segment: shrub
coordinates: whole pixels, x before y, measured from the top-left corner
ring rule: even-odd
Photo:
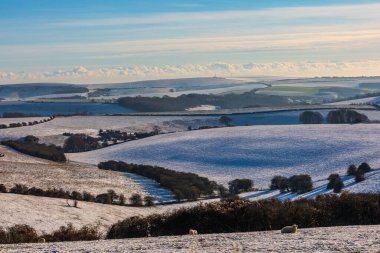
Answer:
[[[327,189],[333,189],[334,193],[340,193],[344,185],[343,181],[342,181],[340,176],[337,174],[332,174],[328,177],[329,183],[327,185]]]
[[[253,181],[249,179],[236,179],[234,180],[233,180],[228,183],[229,187],[229,192],[232,194],[237,194],[242,192],[246,192],[253,188]]]
[[[327,117],[327,122],[331,124],[342,124],[347,123],[351,124],[358,123],[365,123],[370,122],[367,116],[356,111],[348,109],[340,109],[338,110],[330,111]]]
[[[301,123],[306,124],[319,124],[323,123],[323,117],[321,113],[312,111],[303,111],[305,112],[301,113],[299,119]]]
[[[7,189],[5,185],[4,184],[0,184],[0,193],[7,193]]]
[[[154,198],[151,196],[148,195],[144,197],[144,201],[146,206],[153,206],[155,205],[154,201]]]
[[[355,176],[355,182],[359,183],[360,182],[364,181],[365,179],[364,174],[365,173],[359,170],[358,171]]]
[[[289,191],[289,181],[286,177],[280,176],[276,176],[272,178],[271,182],[270,189],[275,190],[279,189],[282,193],[288,191]]]
[[[101,239],[101,234],[98,227],[96,226],[85,226],[79,229],[76,229],[71,223],[66,226],[62,226],[57,230],[53,232],[50,234],[44,234],[43,237],[49,242],[74,241],[86,241],[97,240]]]
[[[301,194],[312,190],[313,186],[311,177],[308,175],[296,175],[289,178],[289,187],[291,191],[291,192]]]
[[[7,243],[13,243],[11,244],[18,243],[30,243],[37,242],[38,238],[38,236],[36,230],[31,227],[27,225],[13,225],[15,226],[8,228],[6,239],[7,237]]]
[[[357,172],[358,169],[357,169],[356,165],[350,165],[347,170],[347,175],[351,176],[355,176]]]
[[[333,188],[334,193],[340,193],[344,186],[343,180],[342,182],[341,180],[337,182],[336,183]]]
[[[222,198],[224,198],[228,196],[229,194],[227,189],[223,185],[219,185],[218,188],[219,196]]]
[[[336,183],[340,181],[341,181],[341,179],[339,175],[340,174],[332,174],[328,177],[329,183],[327,185],[327,189],[333,189]]]
[[[358,167],[358,171],[362,171],[363,173],[367,173],[371,171],[371,167],[368,163],[364,162]]]
[[[140,194],[133,194],[130,198],[131,205],[134,206],[142,206],[143,204],[142,198]]]

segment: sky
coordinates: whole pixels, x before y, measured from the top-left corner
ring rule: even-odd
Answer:
[[[380,75],[380,1],[322,0],[256,0],[106,0],[68,0],[62,1],[40,0],[0,0],[0,83],[51,82],[82,83],[108,83],[151,79],[174,78],[217,75],[229,77],[248,76],[368,76]]]

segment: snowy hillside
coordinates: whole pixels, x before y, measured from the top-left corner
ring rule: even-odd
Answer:
[[[171,208],[170,206],[154,207],[150,208],[142,207],[129,207],[114,205],[109,205],[79,201],[78,208],[68,207],[65,199],[60,199],[44,197],[39,197],[27,195],[6,194],[0,193],[0,208],[2,212],[0,219],[1,226],[5,227],[12,226],[16,224],[26,224],[31,226],[36,229],[39,233],[45,232],[49,233],[57,229],[62,226],[72,222],[75,227],[79,227],[90,224],[93,225],[99,224],[103,232],[109,228],[109,226],[120,220],[133,216],[146,215],[164,212]]]
[[[258,126],[223,128],[162,135],[118,145],[90,152],[72,154],[68,155],[70,160],[94,164],[102,161],[115,160],[144,164],[157,165],[177,170],[192,172],[208,177],[213,180],[223,183],[235,178],[249,178],[253,179],[257,187],[267,188],[271,178],[275,175],[291,176],[297,174],[310,174],[315,181],[327,178],[332,173],[345,174],[348,165],[368,161],[374,168],[380,164],[378,137],[380,133],[380,124],[361,124],[359,125],[300,125],[278,126]]]
[[[63,145],[65,138],[62,134],[66,132],[75,133],[82,133],[95,136],[100,129],[115,129],[130,132],[151,132],[156,125],[164,132],[170,132],[187,131],[189,125],[194,129],[204,126],[224,126],[219,120],[220,116],[214,115],[206,116],[84,116],[62,117],[57,117],[53,120],[46,123],[26,127],[14,128],[0,129],[0,140],[9,139],[17,139],[29,134],[40,137],[40,142],[47,143],[52,143],[58,145]],[[292,111],[255,113],[227,115],[232,119],[232,124],[236,126],[257,125],[278,125],[299,124],[299,116],[302,111],[294,110]],[[358,110],[358,112],[366,114],[370,120],[380,120],[380,111],[372,110]],[[21,122],[28,121],[29,118],[17,118],[12,122]],[[4,124],[9,123],[10,119],[0,118],[0,124]],[[330,110],[318,110],[325,117]]]
[[[142,187],[128,176],[118,172],[101,170],[93,166],[68,163],[62,164],[21,154],[7,147],[0,146],[0,152],[6,156],[0,158],[0,184],[4,184],[8,189],[14,186],[14,184],[22,184],[27,186],[40,188],[46,190],[53,187],[59,189],[61,188],[68,191],[77,191],[81,192],[86,191],[92,194],[101,194],[107,192],[110,188],[119,194],[124,194],[127,198],[134,193],[138,193],[145,195],[146,193]]]

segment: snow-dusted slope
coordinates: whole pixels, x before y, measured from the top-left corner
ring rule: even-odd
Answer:
[[[36,244],[0,245],[0,252],[50,252],[138,252],[142,253],[153,252],[177,253],[194,252],[222,253],[241,252],[253,253],[254,252],[281,252],[285,253],[304,252],[317,252],[321,253],[342,252],[378,252],[380,245],[380,226],[347,226],[343,227],[333,227],[323,228],[301,229],[297,234],[281,234],[278,230],[274,231],[243,233],[218,234],[191,236],[177,236],[149,238],[142,238],[118,240],[105,240],[85,242],[68,242],[58,243]]]
[[[238,127],[214,129],[162,135],[118,145],[90,152],[69,154],[70,159],[76,161],[95,164],[102,161],[111,160],[119,160],[136,163],[156,165],[178,170],[198,173],[223,183],[235,178],[252,178],[258,187],[267,187],[271,178],[275,175],[290,176],[296,174],[310,174],[314,180],[326,179],[329,174],[337,172],[344,174],[349,164],[358,164],[364,161],[369,162],[373,167],[377,167],[380,161],[380,144],[378,140],[380,133],[380,124],[360,124],[358,125],[306,125]]]
[[[95,226],[98,222],[103,232],[111,225],[130,216],[146,215],[154,213],[158,213],[166,210],[165,207],[158,208],[134,207],[128,207],[113,205],[109,205],[79,201],[78,208],[68,207],[65,199],[60,199],[22,195],[0,193],[0,208],[1,212],[0,221],[1,226],[6,227],[18,224],[27,224],[33,227],[39,232],[50,232],[59,228],[59,226],[66,225],[72,222],[74,226],[79,227],[90,224]]]
[[[119,194],[123,194],[128,198],[134,193],[138,193],[145,195],[146,193],[139,183],[122,173],[118,172],[101,170],[94,166],[69,163],[57,163],[47,160],[37,158],[22,154],[4,146],[0,146],[0,152],[6,156],[0,158],[0,184],[4,184],[9,189],[16,184],[22,184],[31,187],[37,187],[46,190],[53,187],[59,189],[61,188],[67,191],[77,191],[81,192],[86,191],[92,194],[99,194],[107,192],[110,188]]]

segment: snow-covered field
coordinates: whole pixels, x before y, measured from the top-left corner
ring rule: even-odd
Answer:
[[[219,121],[220,116],[211,115],[209,116],[86,116],[58,117],[49,122],[33,126],[29,126],[17,128],[0,129],[0,140],[9,139],[17,139],[29,134],[40,137],[40,142],[47,143],[52,143],[58,145],[63,145],[64,141],[67,137],[61,135],[66,132],[75,133],[82,133],[95,136],[100,129],[115,129],[130,132],[143,132],[152,131],[156,125],[164,132],[173,132],[186,131],[190,125],[193,129],[205,126],[224,126]],[[237,126],[256,125],[278,125],[299,124],[299,114],[303,111],[293,111],[254,113],[228,115],[233,120],[232,124]],[[367,115],[372,120],[380,120],[380,111],[370,110],[357,110]],[[331,110],[318,110],[325,116]],[[21,118],[17,121],[28,121],[28,118]],[[0,118],[0,125],[4,121],[9,120]]]
[[[81,192],[86,191],[92,194],[97,194],[106,193],[108,189],[112,189],[118,194],[124,194],[127,198],[134,193],[138,193],[143,195],[147,194],[143,187],[130,177],[122,173],[111,171],[101,170],[94,166],[71,163],[62,164],[21,154],[4,146],[0,146],[0,152],[6,155],[0,158],[0,184],[4,184],[8,189],[16,184],[23,184],[29,187],[38,187],[46,190],[50,188],[61,188],[68,191],[77,191]]]
[[[55,144],[62,145],[65,139],[65,138],[62,134],[66,132],[75,133],[82,133],[90,135],[96,135],[100,129],[115,129],[133,132],[143,132],[152,131],[155,126],[159,126],[164,132],[175,131],[181,131],[186,130],[189,125],[195,128],[206,125],[220,125],[217,117],[211,117],[203,116],[195,117],[173,116],[162,117],[158,116],[77,116],[72,117],[58,117],[51,121],[46,123],[37,125],[17,128],[0,129],[0,140],[9,139],[17,139],[29,134],[40,137],[41,142],[53,143]]]
[[[380,246],[380,226],[347,226],[343,227],[332,227],[322,228],[300,229],[298,233],[294,234],[282,234],[278,231],[273,231],[242,233],[218,234],[191,236],[177,236],[149,238],[142,238],[118,240],[105,240],[85,242],[73,242],[34,244],[4,245],[0,245],[0,252],[28,252],[32,253],[43,252],[49,253],[58,252],[162,252],[169,253],[180,252],[219,253],[244,252],[248,253],[259,252],[282,252],[286,253],[303,252],[317,252],[321,253],[340,252],[371,252],[375,253],[379,252]]]
[[[359,164],[365,161],[369,162],[374,168],[378,167],[380,162],[380,145],[378,141],[380,134],[380,124],[358,124],[356,125],[299,125],[277,126],[258,126],[223,128],[162,135],[118,145],[90,152],[72,154],[68,155],[71,160],[80,162],[96,164],[101,161],[114,160],[161,166],[177,170],[197,173],[219,182],[224,183],[236,178],[249,178],[253,179],[257,187],[267,188],[271,178],[275,175],[291,176],[297,174],[310,174],[315,181],[327,178],[332,173],[345,174],[347,167],[351,164]]]

